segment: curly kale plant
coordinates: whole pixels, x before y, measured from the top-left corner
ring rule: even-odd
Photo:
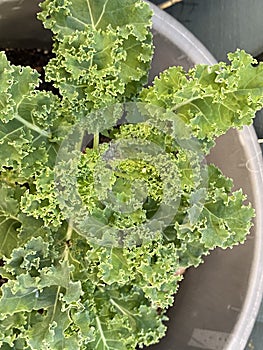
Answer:
[[[254,59],[241,50],[229,55],[230,64],[220,63],[213,66],[199,65],[186,73],[181,67],[172,67],[155,79],[152,86],[145,87],[153,51],[151,31],[151,11],[145,2],[138,0],[117,1],[113,0],[45,0],[41,5],[42,11],[39,16],[45,27],[53,32],[53,57],[45,68],[46,79],[52,82],[59,92],[57,96],[50,92],[40,91],[38,74],[33,69],[10,65],[4,53],[0,53],[0,195],[1,275],[0,302],[0,349],[32,350],[43,349],[129,350],[155,343],[165,335],[165,311],[170,307],[182,276],[177,272],[184,268],[200,265],[203,256],[216,247],[227,248],[245,241],[254,212],[250,205],[243,205],[245,197],[240,190],[232,192],[232,179],[224,177],[220,170],[213,165],[207,165],[204,160],[214,143],[216,137],[226,132],[229,128],[251,123],[255,111],[263,107],[263,65],[254,65]]]

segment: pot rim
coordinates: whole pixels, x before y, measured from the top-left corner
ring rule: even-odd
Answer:
[[[258,143],[256,134],[253,126],[246,126],[241,130],[237,131],[240,142],[243,146],[247,161],[245,166],[249,169],[251,178],[252,189],[254,200],[254,207],[256,211],[255,224],[255,228],[254,253],[249,275],[248,286],[241,312],[225,346],[223,350],[229,350],[244,349],[251,333],[257,316],[262,299],[263,293],[263,237],[261,233],[263,230],[263,191],[260,190],[263,188],[263,168],[262,153]],[[173,17],[146,0],[149,4],[154,13],[153,20],[153,28],[184,52],[193,63],[197,64],[201,63],[211,65],[217,63],[216,59],[213,56],[199,40],[187,29]]]

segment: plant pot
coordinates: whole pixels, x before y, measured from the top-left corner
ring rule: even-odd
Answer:
[[[255,56],[259,55],[262,51],[263,40],[262,39],[262,20],[263,2],[260,0],[254,0],[252,3],[245,0],[224,0],[218,1],[202,0],[198,1],[184,0],[166,9],[166,11],[182,23],[200,39],[205,45],[215,56],[219,60],[226,60],[226,52],[233,51],[238,47],[245,50]],[[164,2],[162,0],[153,0],[154,3]],[[252,21],[247,19],[253,19]],[[211,28],[211,30],[206,29]]]
[[[262,296],[263,282],[263,271],[262,212],[263,195],[261,191],[263,180],[261,154],[254,131],[252,127],[246,127],[240,132],[232,130],[226,135],[220,138],[208,159],[220,167],[225,174],[233,178],[237,189],[241,186],[256,210],[255,225],[245,244],[226,251],[218,249],[213,252],[198,269],[191,268],[187,272],[179,290],[174,307],[169,310],[170,321],[167,336],[157,345],[149,347],[146,349],[167,350],[177,349],[182,350],[207,349],[242,350],[245,346],[255,320]],[[152,5],[155,13],[154,20],[154,33],[156,49],[150,79],[167,67],[173,65],[182,65],[187,69],[197,63],[203,63],[214,64],[215,60],[196,38],[174,19]],[[34,14],[36,10],[35,5],[29,6],[27,2],[13,0],[0,2],[0,12],[2,16],[0,20],[0,47],[46,47],[50,45],[50,33],[42,29],[40,23],[35,19]],[[19,16],[21,28],[16,26]],[[14,31],[14,27],[19,34]]]

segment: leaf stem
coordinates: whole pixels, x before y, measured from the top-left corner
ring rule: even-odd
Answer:
[[[129,316],[128,317],[133,315],[125,309],[125,310],[119,305],[111,298],[110,297],[110,301],[112,304],[113,305],[120,311],[125,315]]]
[[[93,145],[93,149],[96,150],[98,149],[99,145],[99,133],[98,132],[94,134]]]
[[[60,290],[61,290],[61,286],[58,286],[57,293],[56,292],[56,297],[54,305],[52,312],[51,318],[49,323],[51,324],[53,322],[55,315],[58,301]]]
[[[86,0],[87,3],[90,16],[91,24],[94,30],[95,29],[96,29],[93,17],[91,6],[89,0]]]
[[[68,261],[69,259],[69,253],[70,255],[69,248],[69,242],[71,239],[72,233],[73,231],[73,227],[72,223],[73,225],[72,219],[70,219],[68,224],[68,228],[66,234],[66,238],[65,236],[66,241],[65,248],[62,256],[64,261]]]
[[[102,341],[105,348],[106,348],[106,345],[108,348],[107,343],[106,338],[105,338],[103,329],[102,328],[100,320],[98,316],[96,316],[96,321],[100,335]]]
[[[36,125],[27,121],[17,114],[14,117],[15,119],[23,124],[30,129],[36,132],[42,136],[49,138],[51,137],[51,133],[48,132],[40,128]]]
[[[98,25],[103,17],[103,16],[105,12],[105,10],[109,0],[106,0],[104,3],[103,8],[101,12],[100,16],[97,21],[95,25],[95,27],[96,29]]]
[[[170,1],[166,1],[162,3],[159,5],[157,6],[161,9],[165,9],[168,8],[177,3],[181,2],[183,0],[168,0]]]
[[[74,220],[70,219],[68,225],[68,227],[66,235],[66,241],[70,240],[72,235],[73,229],[73,221]]]

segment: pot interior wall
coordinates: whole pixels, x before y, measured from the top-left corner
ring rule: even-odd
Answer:
[[[36,19],[36,14],[40,9],[38,5],[39,0],[30,1],[28,0],[0,0],[0,48],[46,48],[50,47],[51,41],[51,34],[48,30],[44,30],[42,23]]]

